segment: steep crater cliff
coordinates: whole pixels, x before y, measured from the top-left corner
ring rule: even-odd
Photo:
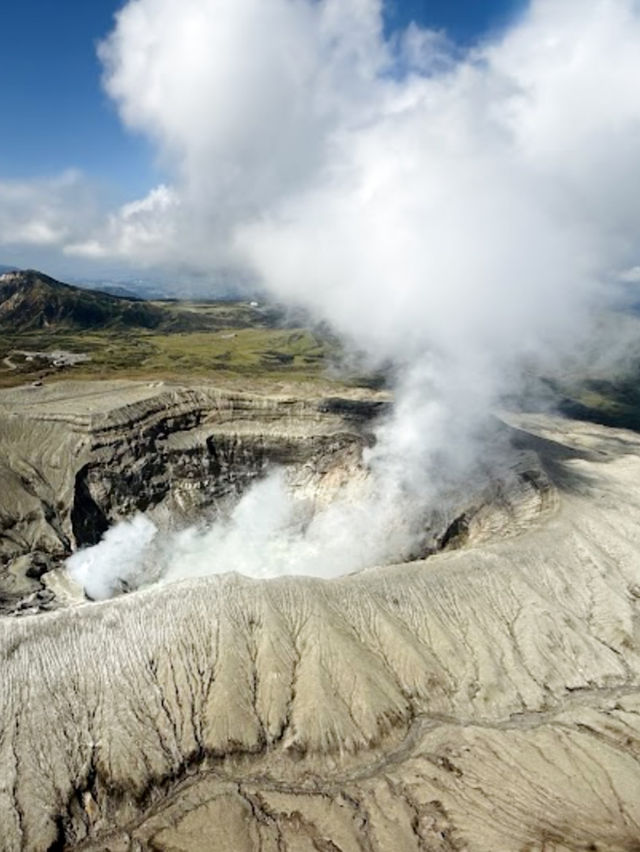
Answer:
[[[317,506],[325,506],[347,486],[354,490],[367,478],[362,465],[362,450],[373,443],[373,426],[388,412],[389,402],[383,393],[353,391],[350,396],[248,394],[221,390],[208,386],[186,387],[161,383],[60,383],[49,388],[20,388],[0,395],[0,415],[6,489],[0,495],[0,606],[5,612],[28,613],[56,606],[67,597],[54,572],[74,550],[96,544],[113,524],[144,511],[161,529],[184,527],[194,522],[211,523],[227,514],[247,488],[275,467],[286,468],[288,487]],[[513,453],[498,475],[479,480],[477,487],[449,496],[423,518],[423,530],[411,550],[399,550],[390,561],[402,562],[498,535],[514,534],[549,506],[553,491],[534,454],[523,449]]]
[[[5,392],[0,399],[1,440],[5,488],[0,495],[0,591],[5,609],[30,609],[50,600],[42,591],[40,577],[76,549],[96,543],[112,524],[137,512],[146,512],[163,523],[185,524],[204,517],[212,519],[234,502],[243,491],[275,464],[288,467],[299,484],[335,480],[358,464],[363,446],[372,440],[369,428],[372,416],[384,408],[384,400],[359,399],[341,400],[312,397],[306,399],[224,392],[208,386],[193,388],[156,384],[120,382],[100,385],[63,383],[47,388],[25,388]]]

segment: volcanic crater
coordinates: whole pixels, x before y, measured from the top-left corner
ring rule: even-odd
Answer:
[[[231,573],[150,587],[100,603],[85,602],[64,583],[58,566],[72,547],[96,542],[108,524],[134,511],[216,513],[274,464],[288,466],[291,484],[327,500],[362,468],[361,451],[371,440],[372,417],[384,415],[388,400],[382,393],[354,391],[350,398],[242,393],[205,386],[116,382],[101,386],[25,388],[2,392],[4,574],[0,640],[3,665],[0,816],[6,849],[404,849],[632,849],[640,832],[640,669],[638,527],[640,440],[635,434],[543,415],[502,415],[501,428],[512,448],[502,476],[449,502],[432,524],[422,557],[328,580],[299,576],[257,580]]]

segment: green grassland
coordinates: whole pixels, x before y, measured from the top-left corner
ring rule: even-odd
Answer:
[[[202,302],[167,299],[151,301],[146,304],[174,317],[172,327],[180,331],[180,322],[197,326],[204,330],[215,329],[282,325],[286,317],[284,309],[279,307],[262,305],[255,307],[251,302],[231,300]],[[188,327],[182,330],[192,330]]]
[[[599,423],[603,425],[640,431],[640,364],[630,374],[616,379],[586,378],[581,381],[572,383],[555,383],[553,388],[559,401],[557,406],[562,413],[571,418]]]
[[[334,345],[313,332],[302,328],[234,328],[212,331],[163,333],[137,329],[120,332],[106,331],[50,332],[42,331],[3,336],[0,345],[0,385],[7,386],[56,377],[91,379],[108,378],[215,378],[223,373],[308,380],[323,374]],[[73,366],[55,367],[43,359],[25,360],[24,356],[16,354],[19,350],[49,352],[56,350],[87,354],[91,360]],[[13,367],[3,362],[8,357]]]
[[[185,381],[191,379],[221,382],[230,377],[246,383],[284,381],[332,381],[341,384],[376,386],[382,379],[377,376],[358,377],[357,358],[350,357],[351,368],[346,368],[340,343],[323,325],[314,324],[303,311],[251,300],[183,301],[170,299],[151,301],[123,297],[62,283],[36,270],[26,270],[0,278],[0,387],[62,379],[166,379]],[[336,377],[336,363],[342,363],[341,379],[329,379],[328,370]]]
[[[265,309],[258,312],[247,303],[216,303],[174,303],[164,306],[174,313],[187,313],[212,320],[212,329],[199,331],[163,330],[139,328],[120,329],[41,329],[2,334],[0,338],[0,385],[5,387],[32,381],[47,381],[58,378],[99,379],[107,378],[156,379],[219,379],[226,375],[307,380],[325,375],[328,363],[338,355],[337,341],[327,335],[301,327],[275,327],[278,318],[266,315]],[[50,353],[55,351],[87,354],[90,360],[70,366],[55,366],[45,358],[27,358],[20,352],[37,352]]]

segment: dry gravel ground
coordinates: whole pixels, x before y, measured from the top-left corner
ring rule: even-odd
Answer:
[[[8,850],[81,849],[233,852],[298,850],[396,852],[415,850],[640,850],[640,439],[637,434],[540,416],[509,418],[515,441],[539,459],[536,475],[546,488],[521,488],[508,509],[497,506],[480,514],[466,547],[418,562],[372,570],[333,581],[287,578],[265,582],[230,575],[151,589],[101,604],[83,604],[32,617],[0,619],[0,804],[1,848]],[[504,535],[511,514],[519,520],[511,535]]]

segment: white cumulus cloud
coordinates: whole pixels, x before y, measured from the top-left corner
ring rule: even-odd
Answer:
[[[60,246],[75,234],[81,232],[95,215],[93,200],[86,180],[81,173],[71,169],[56,176],[23,180],[0,180],[0,245],[9,247],[24,245],[45,247]]]
[[[112,257],[135,258],[136,263],[142,263],[146,260],[154,261],[158,255],[172,245],[175,238],[175,215],[180,202],[174,190],[161,183],[149,192],[144,198],[124,204],[116,211],[109,214],[106,224],[102,223],[92,235],[83,235],[82,241],[66,243],[63,250],[66,255],[98,259]]]

